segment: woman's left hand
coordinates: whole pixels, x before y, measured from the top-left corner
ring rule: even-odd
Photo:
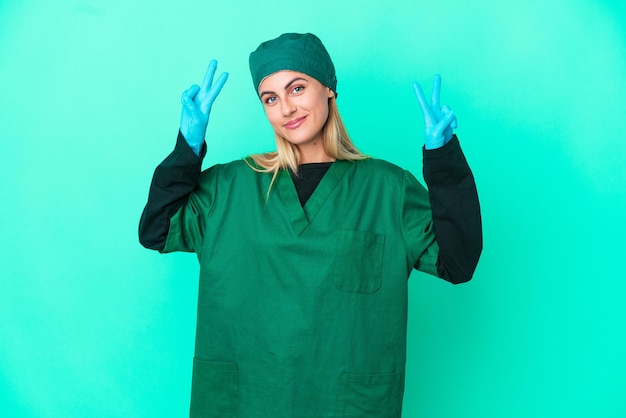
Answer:
[[[413,86],[424,116],[425,126],[425,149],[431,149],[440,148],[448,142],[452,137],[453,131],[457,126],[456,116],[448,106],[440,106],[441,77],[438,73],[434,78],[432,96],[429,104],[420,85],[418,82],[414,82]]]

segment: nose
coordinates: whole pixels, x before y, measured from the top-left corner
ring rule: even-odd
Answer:
[[[284,116],[289,116],[293,114],[296,110],[296,106],[288,97],[282,100],[281,101],[281,111]]]

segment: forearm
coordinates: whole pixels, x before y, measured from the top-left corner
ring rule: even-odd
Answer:
[[[186,202],[189,195],[197,185],[201,171],[202,160],[206,152],[206,145],[202,145],[202,150],[199,156],[191,149],[179,131],[175,149],[156,169],[151,184],[147,203],[141,216],[139,227],[139,241],[146,248],[162,251],[165,245],[170,225],[170,219]]]
[[[458,140],[455,135],[449,143],[442,147],[434,150],[424,150],[424,178],[428,187],[434,228],[439,251],[437,270],[440,277],[452,283],[461,283],[469,281],[472,277],[478,262],[482,249],[482,229],[480,207],[474,177],[460,147]]]

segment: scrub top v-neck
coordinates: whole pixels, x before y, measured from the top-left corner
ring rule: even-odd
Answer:
[[[298,168],[298,173],[290,172],[293,181],[296,188],[301,205],[304,206],[325,174],[333,163],[334,162],[323,162],[321,163],[311,163],[301,164]]]
[[[277,187],[280,200],[286,212],[288,219],[297,235],[301,234],[314,219],[322,205],[324,204],[352,163],[345,161],[334,161],[330,166],[319,182],[315,189],[303,207],[290,172],[282,171],[277,178]]]

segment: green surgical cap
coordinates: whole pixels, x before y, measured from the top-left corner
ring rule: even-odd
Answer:
[[[336,86],[337,82],[333,63],[326,49],[318,37],[310,33],[303,34],[287,33],[276,38],[262,43],[255,51],[250,54],[249,61],[250,69],[255,89],[258,95],[258,89],[264,78],[279,71],[288,70],[300,72],[311,76],[336,93]]]

